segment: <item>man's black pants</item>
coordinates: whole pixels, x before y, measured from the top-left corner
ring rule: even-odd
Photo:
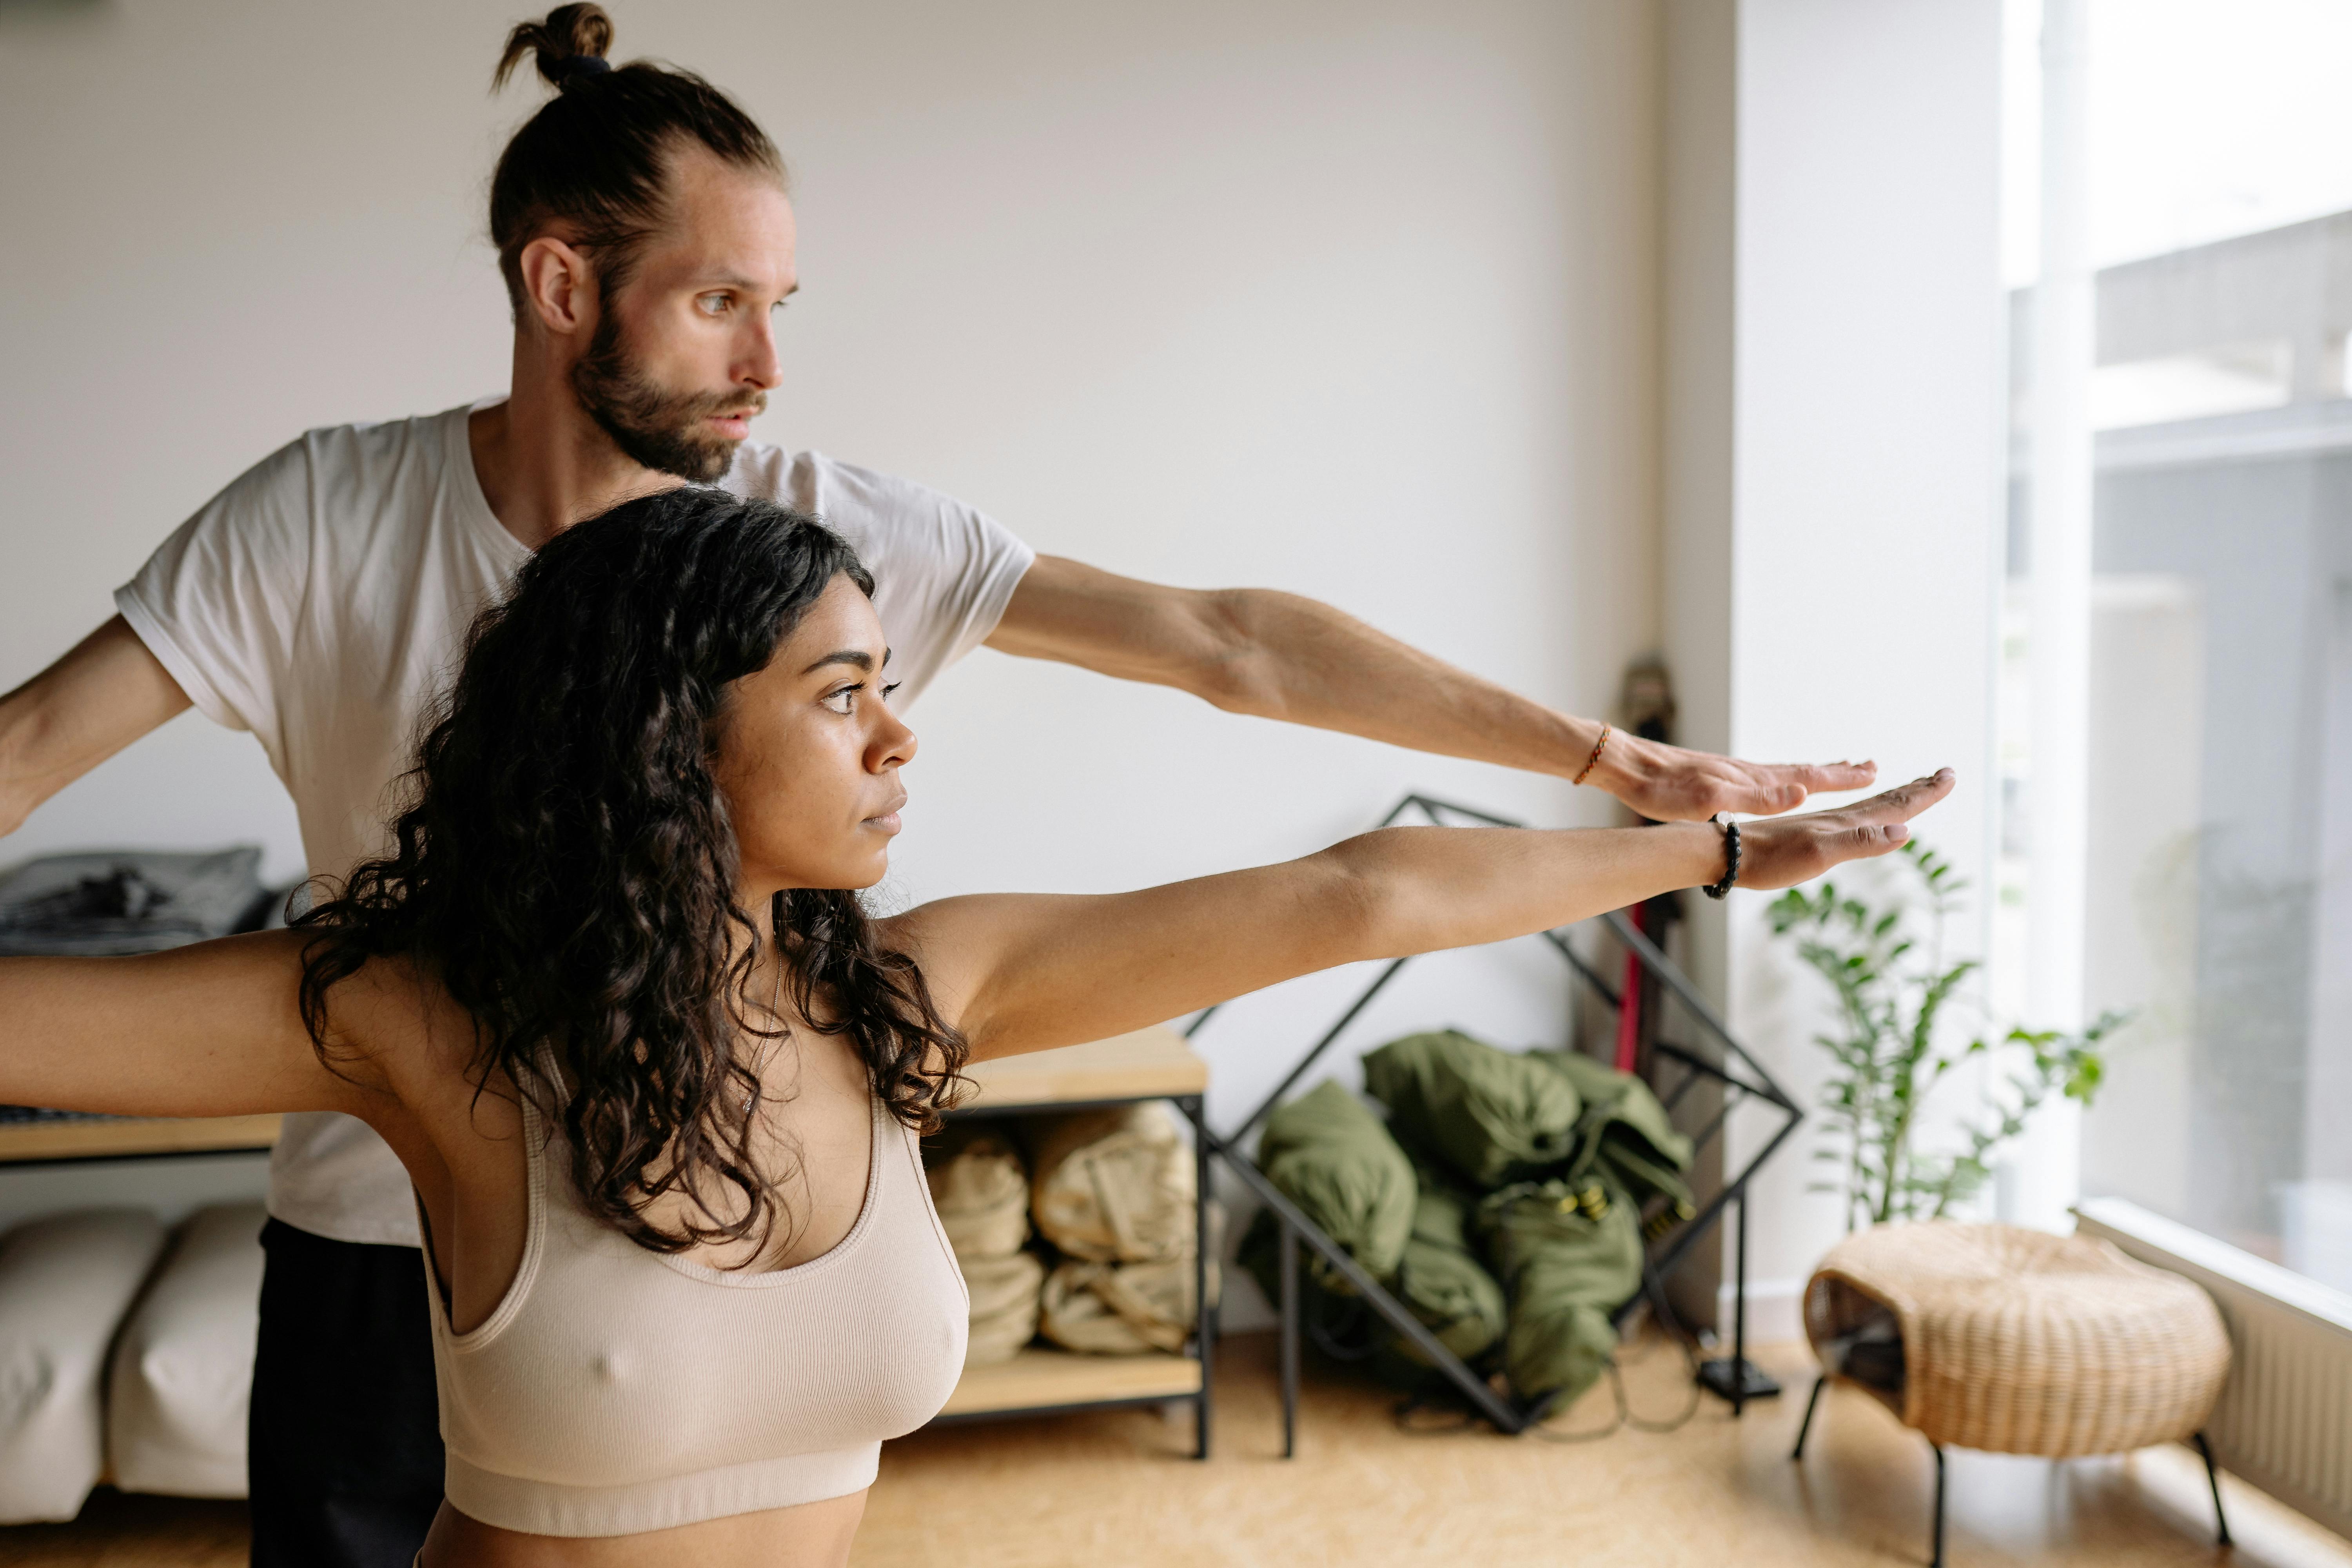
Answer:
[[[410,1568],[441,1501],[444,1470],[422,1252],[413,1247],[356,1244],[328,1239],[271,1219],[261,1235],[267,1256],[249,1427],[249,1469],[254,1568]]]

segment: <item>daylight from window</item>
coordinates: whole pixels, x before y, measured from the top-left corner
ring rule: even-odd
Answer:
[[[2091,363],[2052,384],[2080,396],[2090,469],[2087,702],[2080,828],[2083,1014],[2125,1013],[2105,1089],[2079,1128],[2083,1192],[2125,1197],[2344,1290],[2352,1285],[2352,416],[2346,349],[2352,321],[2352,101],[2342,75],[2352,50],[2352,7],[2335,0],[2091,0],[2079,72],[2081,232],[2070,242],[2091,278]],[[2036,443],[2056,426],[2034,404],[2038,365],[2051,363],[2033,314],[2043,268],[2042,182],[2051,168],[2038,3],[2010,5],[2007,268],[2013,366],[2008,600],[2000,666],[2003,820],[1995,972],[2003,1013],[2024,1015],[2035,931],[2036,805],[2035,657]]]

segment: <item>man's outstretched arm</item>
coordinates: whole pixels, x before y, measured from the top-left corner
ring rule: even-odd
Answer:
[[[80,775],[192,705],[182,687],[118,615],[33,679],[0,698],[0,837],[15,831],[35,808]]]
[[[1067,662],[1114,677],[1176,687],[1223,710],[1346,732],[1416,750],[1574,778],[1592,755],[1601,723],[1552,710],[1438,660],[1318,601],[1270,590],[1185,591],[1125,578],[1066,559],[1041,555],[1021,583],[988,646],[1008,653]],[[1763,764],[1652,742],[1616,730],[1586,781],[1655,820],[1701,820],[1718,811],[1773,815],[1801,805],[1811,792],[1865,788],[1874,777],[1874,763]]]

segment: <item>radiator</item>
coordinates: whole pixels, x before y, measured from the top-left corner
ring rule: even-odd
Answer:
[[[2112,1198],[2085,1201],[2077,1210],[2082,1233],[2110,1240],[2129,1256],[2195,1279],[2212,1295],[2226,1322],[2234,1351],[2231,1373],[2206,1431],[2222,1468],[2340,1534],[2352,1536],[2352,1297],[2126,1202]]]

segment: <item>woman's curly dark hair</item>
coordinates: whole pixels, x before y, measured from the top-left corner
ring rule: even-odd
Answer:
[[[845,542],[814,521],[766,502],[688,487],[632,501],[566,531],[525,564],[509,595],[474,623],[460,671],[424,735],[389,856],[362,863],[341,890],[296,922],[308,931],[299,1005],[315,1047],[332,1062],[328,993],[373,958],[402,957],[436,979],[477,1021],[476,1095],[502,1073],[564,1130],[582,1196],[598,1216],[655,1252],[773,1235],[783,1205],[751,1153],[760,1089],[755,1054],[784,1027],[757,1020],[745,986],[755,966],[759,925],[733,902],[739,845],[713,773],[732,682],[762,668],[836,575],[872,594],[873,582]],[[768,921],[789,974],[793,1014],[854,1045],[890,1113],[919,1131],[934,1131],[968,1057],[964,1039],[938,1012],[912,958],[880,947],[856,891],[808,889],[777,894]],[[698,1219],[665,1230],[645,1217],[653,1200],[677,1190]]]

